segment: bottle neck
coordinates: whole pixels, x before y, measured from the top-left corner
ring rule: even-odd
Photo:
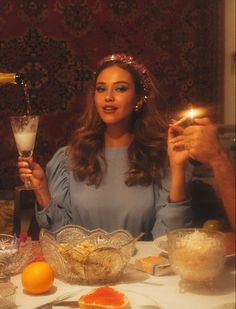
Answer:
[[[23,76],[23,75],[16,73],[1,73],[0,71],[0,84],[23,84],[24,81]]]
[[[18,84],[23,84],[24,82],[24,78],[23,74],[16,73],[15,76],[15,83]]]

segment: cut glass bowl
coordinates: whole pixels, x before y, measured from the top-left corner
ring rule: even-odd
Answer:
[[[67,282],[86,284],[105,283],[109,283],[117,281],[123,272],[135,249],[135,240],[131,234],[124,230],[119,230],[109,233],[101,229],[98,229],[90,231],[75,225],[68,225],[63,227],[55,232],[51,232],[47,230],[41,230],[40,235],[40,241],[44,258],[52,267],[57,277]]]
[[[16,286],[14,286],[11,282],[7,281],[5,282],[0,281],[0,309],[11,309],[16,308],[15,300],[16,296]]]
[[[168,234],[168,254],[170,263],[173,269],[181,278],[181,283],[183,287],[186,286],[196,285],[203,286],[212,286],[213,282],[222,272],[224,268],[226,251],[224,234],[219,231],[201,228],[183,228],[170,231]]]
[[[14,236],[6,234],[0,234],[0,278],[9,277],[16,274],[20,272],[23,268],[29,261],[32,257],[32,244],[30,239],[28,239],[23,243],[25,244],[19,244],[19,241]]]

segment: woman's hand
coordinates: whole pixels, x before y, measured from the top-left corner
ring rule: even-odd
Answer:
[[[185,183],[185,164],[189,156],[189,152],[185,149],[184,145],[183,128],[178,126],[170,126],[168,133],[168,151],[169,159],[171,174],[171,182],[169,198],[170,202],[176,202],[185,200],[187,196],[186,188]]]
[[[168,152],[170,164],[171,168],[176,167],[182,168],[184,167],[186,162],[189,157],[189,153],[187,149],[186,151],[184,137],[183,132],[184,134],[184,128],[183,128],[179,126],[170,126],[168,132]]]
[[[35,162],[34,162],[32,157],[30,157],[28,161],[24,161],[21,155],[18,159],[18,163],[19,175],[23,182],[25,178],[29,178],[34,189],[34,191],[38,204],[39,205],[41,209],[46,208],[49,204],[51,199],[51,195],[48,187],[46,175],[40,165]]]
[[[19,174],[20,179],[24,182],[25,178],[30,179],[32,186],[36,188],[34,189],[39,189],[43,187],[46,183],[47,185],[47,180],[44,172],[40,165],[33,161],[33,158],[31,157],[26,161],[23,157],[19,156],[18,159],[18,163],[17,163]]]

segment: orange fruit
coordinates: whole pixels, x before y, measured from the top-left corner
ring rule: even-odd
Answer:
[[[223,222],[220,220],[214,219],[210,219],[206,221],[205,221],[203,225],[203,228],[205,228],[213,230],[217,230],[222,231],[223,227]]]
[[[27,292],[34,294],[40,294],[48,291],[52,287],[54,280],[54,274],[53,270],[49,264],[47,262],[43,261],[37,261],[39,262],[34,262],[26,266],[23,270],[21,276],[21,281],[24,288]]]

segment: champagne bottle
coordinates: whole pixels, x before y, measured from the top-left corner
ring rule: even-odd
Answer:
[[[0,71],[0,85],[3,84],[22,84],[24,83],[24,79],[22,74],[16,73],[1,73]]]

